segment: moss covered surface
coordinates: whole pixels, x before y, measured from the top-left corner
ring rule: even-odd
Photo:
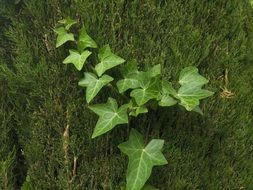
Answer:
[[[117,150],[117,145],[128,137],[129,127],[121,126],[99,139],[91,140],[91,136],[97,117],[86,108],[83,90],[77,86],[77,81],[83,76],[70,65],[63,65],[62,61],[67,54],[67,46],[55,49],[55,36],[52,30],[58,20],[69,16],[78,20],[84,25],[100,47],[108,42],[116,53],[128,60],[134,58],[138,60],[141,67],[146,68],[159,63],[162,64],[164,77],[172,82],[176,81],[179,71],[186,66],[193,65],[197,66],[202,74],[210,80],[207,88],[215,92],[215,96],[204,101],[201,105],[205,116],[200,116],[195,113],[189,113],[179,107],[159,109],[142,116],[129,125],[145,133],[148,139],[159,137],[166,140],[164,152],[169,164],[163,167],[155,168],[149,182],[163,190],[203,189],[214,190],[253,189],[253,124],[252,120],[253,104],[253,12],[248,1],[229,0],[225,1],[173,0],[136,0],[132,1],[122,0],[115,1],[105,0],[1,0],[0,7],[0,155],[0,189],[19,189],[23,184],[23,188],[43,190],[59,189],[116,190],[124,183],[127,159]],[[109,92],[105,89],[95,101],[102,103]],[[230,93],[222,94],[227,89]]]

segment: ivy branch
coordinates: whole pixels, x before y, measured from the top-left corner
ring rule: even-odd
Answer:
[[[148,103],[152,100],[162,107],[168,107],[178,104],[182,106],[188,111],[194,111],[203,114],[199,106],[200,100],[213,95],[213,92],[201,88],[209,82],[206,78],[200,75],[196,67],[189,67],[185,68],[180,72],[179,81],[180,86],[177,91],[171,83],[163,79],[161,73],[161,66],[159,63],[146,71],[138,71],[138,63],[135,59],[127,62],[119,56],[113,53],[109,45],[106,45],[99,49],[98,58],[99,62],[94,67],[90,63],[88,66],[92,72],[84,71],[84,78],[80,80],[78,85],[86,89],[86,101],[93,112],[99,116],[92,137],[95,138],[108,132],[118,125],[125,124],[129,124],[129,117],[136,117],[140,114],[147,113],[150,107]],[[167,161],[162,153],[162,149],[164,144],[164,140],[158,139],[153,139],[145,146],[142,135],[136,130],[132,128],[128,141],[124,142],[118,146],[121,151],[128,156],[129,160],[127,171],[126,184],[126,190],[139,190],[147,188],[145,184],[151,174],[153,166],[163,165],[167,164]],[[58,26],[54,30],[57,35],[56,46],[57,48],[70,41],[74,41],[77,49],[70,49],[69,54],[63,61],[64,64],[73,64],[78,71],[83,70],[88,58],[92,53],[92,49],[98,48],[96,43],[87,33],[84,27],[80,29],[77,40],[74,34],[70,32],[71,27],[78,23],[74,20],[68,18],[59,21]],[[110,86],[116,93],[121,94],[123,104],[119,105],[115,98],[108,97],[107,103],[91,105],[94,99],[105,86]],[[122,78],[116,82],[114,77],[107,74],[109,70],[114,69],[119,66]]]

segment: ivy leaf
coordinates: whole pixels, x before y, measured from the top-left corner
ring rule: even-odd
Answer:
[[[164,143],[164,140],[158,139],[154,139],[149,142],[146,147],[144,144],[142,135],[137,131],[133,129],[132,129],[130,133],[130,135],[129,140],[123,143],[118,146],[121,151],[129,157],[129,161],[127,171],[127,190],[138,190],[142,189],[145,184],[145,183],[149,177],[150,177],[153,166],[163,165],[167,164],[167,161],[163,155],[161,151],[162,148]]]
[[[112,53],[110,48],[109,45],[105,45],[100,51],[98,56],[100,61],[95,67],[96,73],[97,71],[98,76],[100,76],[106,71],[112,68],[125,62],[126,61],[122,58]]]
[[[160,102],[159,100],[159,105],[162,106],[172,106],[176,104],[177,104],[177,100],[172,97],[172,95],[174,96],[178,95],[177,94],[176,90],[172,87],[172,84],[165,81],[162,81],[162,96]]]
[[[85,77],[79,81],[79,83],[78,84],[83,87],[87,87],[86,92],[86,100],[88,104],[98,93],[103,87],[112,81],[113,81],[113,78],[107,75],[104,75],[98,79],[96,75],[95,74],[86,72],[85,74],[84,72]]]
[[[129,114],[129,115],[137,117],[139,114],[146,113],[148,112],[148,110],[146,106],[142,105],[143,106],[135,107],[133,109]]]
[[[67,19],[63,19],[57,22],[59,22],[59,23],[64,25],[66,30],[69,30],[71,27],[72,26],[77,23],[77,21],[69,18],[65,18]]]
[[[152,99],[156,99],[159,95],[161,87],[161,83],[160,79],[156,78],[154,78],[147,80],[143,80],[141,83],[141,88],[139,89],[134,89],[130,94],[130,96],[134,98],[137,104],[140,106],[146,103],[150,100]]]
[[[127,115],[128,104],[125,104],[118,108],[118,106],[116,100],[112,98],[108,98],[108,99],[107,103],[103,104],[93,105],[94,106],[89,106],[90,109],[98,115],[99,115],[99,119],[96,125],[95,129],[93,133],[92,138],[94,138],[103,134],[109,131],[115,127],[115,126],[120,124],[124,124],[128,123],[128,113]]]
[[[91,54],[91,52],[87,50],[83,51],[81,54],[78,52],[71,50],[69,50],[69,54],[70,53],[68,57],[63,61],[64,64],[68,64],[70,63],[75,64],[73,65],[77,68],[76,69],[80,71],[83,67],[84,64],[86,60]]]
[[[172,106],[178,103],[177,100],[176,100],[169,95],[163,95],[161,100],[159,101],[159,105],[163,107]]]
[[[132,60],[122,67],[121,71],[123,75],[124,79],[118,81],[116,85],[117,85],[119,92],[122,93],[129,89],[133,89],[141,87],[145,82],[151,78],[155,77],[161,74],[161,66],[160,64],[156,65],[146,72],[139,72],[137,66],[138,64],[136,60]]]
[[[80,30],[79,41],[78,45],[80,50],[83,50],[89,47],[90,48],[97,48],[97,44],[96,43],[87,33],[84,27]]]
[[[149,70],[147,71],[149,76],[151,77],[155,77],[161,75],[161,66],[162,65],[158,64],[154,66]]]
[[[188,111],[192,111],[195,107],[199,105],[199,101],[202,99],[206,98],[213,95],[214,93],[210,91],[202,89],[202,86],[209,82],[208,81],[205,77],[201,76],[198,72],[198,69],[195,67],[187,67],[180,72],[179,82],[181,86],[179,90],[178,89],[177,97],[181,100],[180,105],[184,106]]]
[[[60,46],[69,41],[75,41],[74,36],[72,33],[68,33],[65,29],[64,27],[59,27],[61,28],[57,28],[53,30],[57,33],[58,37],[57,35],[56,46],[56,48],[60,47]]]
[[[124,78],[124,79],[118,81],[116,85],[120,93],[122,93],[129,89],[134,89],[140,87],[140,85],[137,75],[138,77],[139,72],[137,66],[138,64],[136,60],[133,60],[129,62],[122,67],[121,71]]]

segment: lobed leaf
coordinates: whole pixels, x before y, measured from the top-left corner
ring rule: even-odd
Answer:
[[[201,76],[198,72],[198,69],[194,67],[187,67],[180,72],[179,82],[181,86],[178,91],[177,96],[178,99],[180,99],[180,105],[185,106],[186,110],[191,111],[199,105],[199,101],[202,99],[206,98],[214,94],[213,92],[206,90],[202,89],[202,86],[209,82],[208,81],[205,77]]]
[[[95,67],[96,73],[97,71],[98,76],[100,76],[106,71],[112,68],[125,62],[126,61],[122,58],[112,53],[110,48],[109,45],[105,45],[100,51],[98,56],[100,61]]]
[[[90,48],[97,48],[97,44],[96,43],[87,33],[84,27],[80,30],[79,39],[78,45],[80,50],[83,50],[89,47]]]
[[[148,178],[150,177],[153,166],[163,165],[167,164],[167,161],[163,155],[161,151],[162,148],[164,143],[164,140],[158,139],[154,139],[149,142],[146,146],[144,144],[142,135],[137,131],[133,129],[132,129],[130,133],[130,135],[129,140],[123,143],[118,146],[121,151],[128,156],[129,160],[127,171],[127,190],[139,190],[143,188]]]
[[[56,47],[57,48],[69,41],[75,41],[74,36],[72,33],[68,33],[64,27],[62,27],[58,28],[54,29],[54,30],[57,34]]]
[[[128,123],[128,113],[127,115],[128,104],[125,104],[118,108],[118,106],[116,100],[112,98],[108,98],[108,99],[107,103],[103,104],[94,105],[88,107],[99,116],[99,118],[92,136],[92,138],[94,138],[103,134],[109,131],[115,127],[115,126],[120,124],[124,124]]]
[[[70,63],[75,64],[73,65],[77,68],[76,69],[80,71],[83,67],[85,62],[86,62],[86,60],[91,54],[91,52],[87,50],[84,51],[80,54],[79,52],[71,50],[69,50],[69,54],[70,53],[68,57],[63,61],[64,64],[68,64]]]
[[[86,72],[85,74],[84,72],[85,77],[84,78],[80,80],[78,84],[83,87],[87,87],[86,92],[86,100],[88,104],[98,93],[103,87],[112,81],[113,81],[113,78],[107,75],[103,75],[102,77],[98,78],[97,77],[95,74]]]
[[[134,98],[137,104],[140,106],[146,103],[150,100],[153,99],[157,99],[159,95],[161,87],[161,83],[160,79],[156,78],[152,78],[154,79],[145,80],[141,81],[141,88],[137,89],[134,89],[130,94],[130,96]]]
[[[145,86],[150,79],[155,77],[161,74],[161,68],[160,64],[153,66],[150,70],[146,71],[148,72],[138,71],[137,66],[137,61],[135,60],[133,60],[129,62],[122,68],[122,72],[124,79],[119,80],[116,85],[117,85],[119,92],[122,93],[129,89],[134,89]]]

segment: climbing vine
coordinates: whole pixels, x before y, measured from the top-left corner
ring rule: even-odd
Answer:
[[[171,83],[162,78],[161,64],[158,64],[146,71],[139,71],[137,60],[131,60],[126,62],[123,58],[113,53],[109,45],[106,45],[99,49],[98,57],[99,63],[86,65],[86,60],[92,53],[92,49],[98,48],[96,43],[87,33],[84,27],[80,29],[79,33],[76,35],[70,31],[72,26],[78,23],[70,18],[58,21],[58,26],[53,30],[57,33],[56,46],[57,48],[68,42],[75,42],[76,49],[70,49],[69,54],[63,61],[64,64],[73,64],[78,71],[84,70],[84,78],[79,81],[78,85],[86,90],[86,101],[90,110],[99,116],[91,138],[95,138],[108,132],[119,125],[128,124],[130,117],[136,117],[149,111],[151,100],[161,107],[168,107],[178,104],[182,106],[188,111],[194,111],[203,114],[199,106],[200,100],[213,95],[213,92],[203,89],[203,85],[207,84],[208,80],[204,77],[200,75],[196,67],[189,67],[185,68],[180,72],[179,81],[180,87],[176,90]],[[143,139],[143,135],[134,129],[131,129],[128,141],[122,143],[118,146],[121,151],[128,156],[129,160],[126,179],[126,190],[156,189],[150,186],[144,186],[150,176],[153,166],[166,165],[167,161],[162,152],[164,140],[160,139],[153,139],[145,145]],[[123,98],[119,103],[115,98],[109,97],[106,103],[93,105],[92,102],[104,86],[109,86],[117,92]],[[115,77],[107,75],[107,71],[119,67],[122,77],[117,81]]]

